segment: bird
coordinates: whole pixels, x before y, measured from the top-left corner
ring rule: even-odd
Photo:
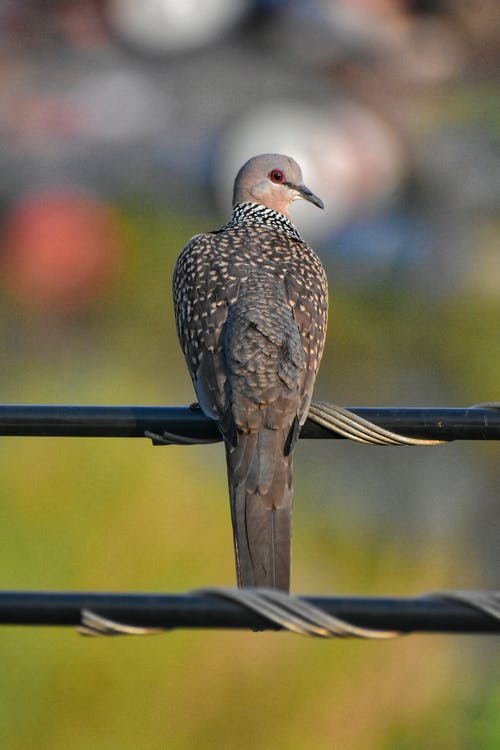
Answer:
[[[216,423],[224,440],[238,587],[261,587],[289,592],[292,524],[292,467],[294,447],[306,419],[325,342],[328,311],[328,288],[325,270],[314,250],[302,239],[289,214],[290,203],[301,198],[322,209],[324,203],[304,184],[301,169],[295,160],[283,154],[259,154],[243,164],[234,181],[232,218],[219,229],[194,236],[179,254],[173,273],[173,295],[177,332],[202,412]]]

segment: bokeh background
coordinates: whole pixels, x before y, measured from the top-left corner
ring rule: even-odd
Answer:
[[[500,183],[499,4],[494,0],[107,0],[0,1],[0,400],[9,403],[186,404],[194,398],[175,335],[169,282],[176,256],[192,234],[219,226],[229,218],[231,181],[242,160],[263,150],[290,153],[301,163],[307,184],[326,201],[324,214],[309,205],[293,206],[297,225],[319,252],[329,272],[332,304],[328,342],[315,397],[347,405],[458,406],[500,399]],[[0,733],[2,747],[88,750],[191,748],[393,750],[442,748],[494,750],[500,746],[500,690],[498,649],[490,638],[415,636],[388,643],[318,642],[278,633],[180,632],[139,639],[87,640],[64,628],[3,628],[0,639]],[[153,448],[147,441],[3,438],[0,442],[0,588],[20,589],[176,591],[234,583],[233,556],[222,446]],[[430,448],[373,448],[341,441],[302,441],[297,449],[293,589],[300,593],[415,594],[446,588],[495,587],[500,558],[498,446],[466,443]]]

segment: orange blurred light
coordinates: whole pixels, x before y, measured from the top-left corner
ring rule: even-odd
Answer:
[[[118,269],[121,257],[121,248],[116,224],[111,210],[106,204],[93,197],[63,188],[41,190],[24,198],[13,208],[5,224],[2,258],[5,283],[15,298],[27,307],[59,314],[70,313],[90,306],[101,296]]]

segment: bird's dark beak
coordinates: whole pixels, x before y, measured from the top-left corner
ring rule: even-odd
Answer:
[[[321,209],[324,209],[324,205],[321,199],[317,196],[308,188],[304,185],[299,185],[295,187],[297,191],[300,196],[307,201],[312,203]]]

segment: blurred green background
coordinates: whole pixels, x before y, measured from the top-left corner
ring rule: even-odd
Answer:
[[[96,82],[113,52],[120,70],[132,65],[166,73],[165,89],[178,79],[174,55],[151,59],[132,52],[95,20],[106,4],[54,3],[49,14],[32,4],[29,19],[0,13],[5,50],[0,70],[5,91],[24,116],[14,122],[3,112],[4,167],[1,195],[3,213],[0,339],[0,398],[4,403],[184,404],[194,397],[175,334],[170,283],[175,258],[191,235],[221,225],[229,213],[212,200],[217,180],[200,185],[194,165],[211,161],[197,140],[176,161],[156,132],[116,146],[74,133],[68,111],[47,114],[47,101],[18,105],[29,88],[38,97],[53,63],[75,72],[93,64]],[[0,734],[2,747],[19,750],[29,747],[76,750],[225,748],[400,750],[439,748],[495,750],[500,746],[500,690],[498,648],[493,638],[413,636],[390,642],[322,642],[280,633],[178,632],[140,638],[86,639],[67,629],[3,627],[0,640]],[[404,99],[412,99],[409,120],[401,130],[413,153],[390,196],[334,221],[320,234],[308,230],[329,271],[332,309],[327,346],[314,396],[346,405],[464,405],[499,399],[500,221],[490,202],[500,182],[490,147],[499,134],[498,88],[489,72],[492,62],[463,19],[462,40],[449,6],[385,3],[385,25],[394,32],[402,20],[429,34],[448,29],[469,55],[437,80],[402,74],[399,88],[381,63],[387,117]],[[0,443],[0,589],[178,592],[209,585],[234,585],[234,561],[222,446],[152,447],[146,440],[1,438]],[[296,452],[292,590],[299,593],[409,595],[448,588],[494,588],[499,561],[498,445],[461,443],[429,448],[377,448],[340,441],[301,441]],[[183,51],[193,82],[204,63],[231,50],[249,74],[246,59],[275,37],[277,8],[259,7],[238,33],[247,46],[242,64],[229,39],[203,51]],[[301,59],[292,69],[312,82],[319,69],[332,88],[363,68],[348,47],[341,70],[323,58]],[[383,255],[387,246],[377,216],[420,217],[397,240],[404,249],[416,242],[415,257]],[[71,276],[95,246],[110,263]],[[174,143],[185,123],[177,109],[165,131]],[[365,220],[368,236],[380,242],[376,259],[356,221]],[[414,39],[405,37],[403,59],[416,65]],[[473,181],[464,153],[479,164],[479,179]],[[209,92],[221,107],[220,83],[214,78]],[[67,72],[49,86],[55,98]],[[361,101],[360,89],[344,83],[345,90]],[[306,180],[317,192],[315,173],[312,167]],[[108,112],[112,128],[124,113]],[[384,3],[365,3],[372,14]],[[459,179],[466,195],[454,191]],[[210,123],[211,103],[203,105]]]
[[[136,639],[86,640],[67,630],[52,628],[3,628],[1,641],[1,723],[4,748],[212,747],[343,748],[499,747],[499,687],[493,639],[460,637],[414,636],[387,643],[316,642],[290,635],[219,632],[179,632]],[[146,440],[3,438],[2,442],[1,587],[19,589],[182,591],[202,585],[234,585],[233,558],[222,446],[152,448]],[[497,445],[453,444],[432,449],[374,448],[328,441],[311,445],[302,440],[297,450],[293,590],[313,593],[410,594],[450,587],[479,587],[494,584],[494,571],[486,563],[498,538]],[[168,283],[176,253],[191,233],[210,224],[206,217],[182,217],[128,206],[120,213],[126,239],[127,269],[99,306],[66,330],[67,322],[44,328],[12,306],[2,311],[6,338],[1,381],[6,402],[187,404],[193,396],[175,338]],[[318,397],[337,396],[331,384],[336,367],[343,372],[336,391],[358,403],[389,403],[394,373],[415,362],[448,383],[448,406],[493,396],[500,360],[496,334],[500,303],[464,293],[431,311],[399,295],[347,293],[332,279],[336,302]],[[428,476],[420,507],[408,507],[416,483]],[[468,482],[465,500],[453,494],[462,481]],[[372,474],[365,462],[382,468]]]

